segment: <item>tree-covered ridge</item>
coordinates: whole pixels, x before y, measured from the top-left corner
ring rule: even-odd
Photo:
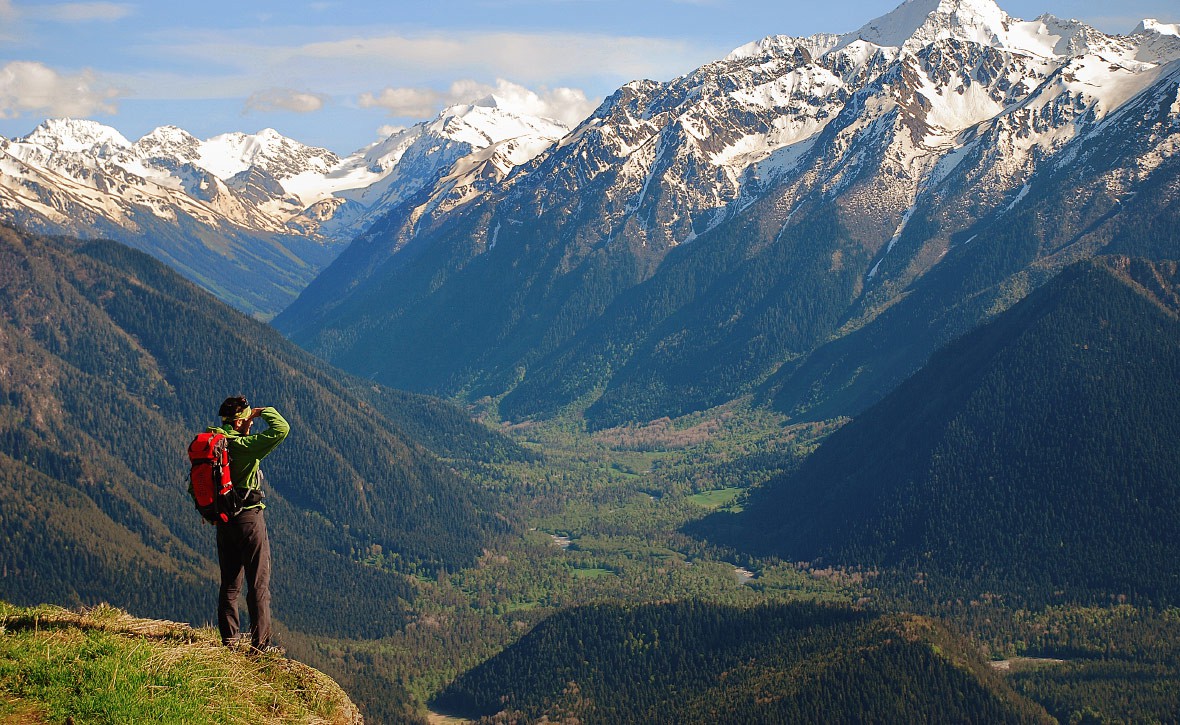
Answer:
[[[102,600],[175,619],[203,622],[212,615],[216,572],[212,529],[203,525],[188,497],[184,449],[195,433],[214,422],[217,405],[227,394],[246,393],[255,405],[275,405],[293,425],[285,445],[266,462],[269,523],[275,543],[275,614],[287,627],[305,632],[369,638],[398,630],[417,591],[406,574],[472,565],[490,536],[508,526],[486,494],[357,394],[385,395],[320,363],[268,328],[225,306],[149,257],[114,243],[51,240],[0,228],[0,458],[0,519],[8,539],[0,555],[0,593],[18,603],[94,604]],[[468,435],[445,452],[451,458],[520,455],[447,405],[414,398],[413,406],[433,409],[432,423]],[[361,562],[379,553],[381,570]]]
[[[794,560],[902,570],[939,598],[991,592],[1034,604],[1057,600],[1107,601],[1120,595],[1162,603],[1180,602],[1180,409],[1180,319],[1176,315],[1177,265],[1115,258],[1079,263],[993,321],[938,352],[918,374],[831,437],[796,472],[776,479],[752,495],[737,520],[744,532],[735,538],[748,548]]]
[[[438,699],[438,705],[474,717],[506,712],[496,721],[529,722],[575,718],[584,723],[917,722],[1047,722],[1043,711],[1015,695],[961,642],[931,620],[908,615],[880,615],[845,607],[795,603],[742,608],[690,601],[635,606],[604,604],[565,611],[549,618],[507,651],[460,677]]]

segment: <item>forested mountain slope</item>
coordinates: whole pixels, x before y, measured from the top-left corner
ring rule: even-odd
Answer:
[[[330,369],[267,328],[224,305],[151,258],[115,243],[47,239],[1,228],[0,245],[0,516],[7,538],[0,556],[0,596],[18,603],[90,604],[106,601],[156,616],[198,622],[211,618],[215,592],[214,532],[197,515],[188,496],[185,448],[195,433],[216,422],[216,407],[225,396],[244,392],[255,405],[275,405],[293,426],[288,440],[266,462],[269,524],[275,544],[274,612],[287,627],[304,632],[359,637],[379,636],[399,628],[416,591],[406,574],[471,565],[490,536],[509,527],[483,492],[402,428],[395,416],[399,410],[424,439],[450,437],[447,457],[487,460],[524,454],[444,404],[381,390]],[[378,550],[402,573],[365,566],[360,560]]]
[[[524,722],[576,720],[583,723],[950,722],[1032,723],[1051,721],[1041,708],[1015,695],[967,646],[935,622],[911,615],[883,616],[847,608],[798,603],[741,608],[693,602],[630,606],[607,604],[569,610],[549,618],[505,652],[460,677],[437,700],[442,707],[472,716],[505,712],[497,721]]]
[[[725,539],[716,526],[736,523],[742,533],[734,539],[753,550],[794,560],[879,569],[899,569],[937,596],[965,597],[991,591],[1015,602],[1106,601],[1119,596],[1172,605],[1180,600],[1180,431],[1180,278],[1176,262],[1159,263],[1116,257],[1078,263],[991,322],[939,351],[919,373],[829,438],[795,473],[773,481],[753,493],[736,522],[717,517],[702,529]]]

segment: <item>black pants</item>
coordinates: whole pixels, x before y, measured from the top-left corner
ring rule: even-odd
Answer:
[[[247,585],[247,605],[251,627],[252,645],[260,650],[270,644],[271,634],[270,607],[270,584],[271,561],[269,541],[262,509],[244,510],[228,523],[217,525],[217,544],[221,576],[218,612],[218,622],[222,643],[227,644],[239,633],[239,620],[238,601],[244,577]]]

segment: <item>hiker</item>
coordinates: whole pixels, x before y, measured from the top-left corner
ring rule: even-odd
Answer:
[[[224,426],[208,428],[209,432],[223,432],[228,440],[231,476],[235,491],[241,499],[241,510],[224,523],[217,524],[217,546],[221,577],[218,611],[218,622],[222,643],[230,647],[239,637],[238,601],[244,574],[247,587],[247,604],[251,626],[251,643],[254,651],[281,653],[281,649],[271,644],[270,591],[271,556],[268,536],[263,514],[264,508],[260,462],[288,436],[289,424],[273,407],[251,408],[244,396],[226,398],[218,410]],[[267,423],[268,429],[253,435],[249,432],[256,417]]]

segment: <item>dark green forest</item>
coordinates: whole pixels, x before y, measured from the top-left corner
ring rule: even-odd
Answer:
[[[790,560],[905,572],[906,587],[939,598],[992,593],[1016,603],[1041,605],[1057,601],[1109,601],[1117,597],[1160,604],[1180,603],[1180,447],[1180,322],[1175,311],[1176,265],[1111,258],[1077,264],[993,321],[941,350],[920,373],[832,436],[797,470],[753,492],[740,515],[719,515],[696,530]]]
[[[215,539],[188,499],[185,448],[195,433],[216,422],[216,407],[224,396],[245,392],[255,405],[275,405],[293,425],[288,441],[266,461],[269,525],[275,545],[274,613],[287,629],[316,636],[377,638],[401,630],[420,591],[414,577],[473,565],[488,541],[515,527],[484,488],[459,471],[461,467],[533,457],[444,402],[385,390],[328,368],[269,329],[224,305],[148,256],[115,243],[49,239],[0,228],[0,460],[0,522],[7,534],[0,556],[0,597],[18,604],[49,602],[70,606],[109,603],[154,616],[201,623],[212,619],[216,596]],[[382,567],[364,563],[380,551]]]
[[[583,723],[920,722],[1049,722],[1044,712],[1008,689],[981,659],[934,622],[913,616],[886,616],[844,607],[800,603],[739,608],[692,601],[638,606],[604,604],[562,612],[546,620],[510,649],[467,673],[440,694],[436,702],[443,710],[473,717],[507,713],[495,722],[563,721],[574,718]]]

